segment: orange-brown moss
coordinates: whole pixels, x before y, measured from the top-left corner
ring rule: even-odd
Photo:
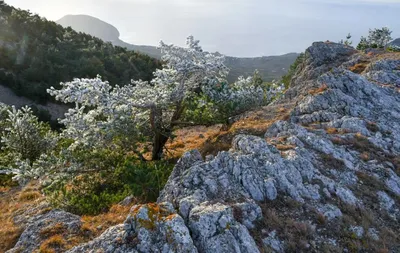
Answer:
[[[328,88],[327,84],[323,84],[318,88],[309,90],[308,92],[309,94],[314,96],[322,93],[327,90],[328,90],[329,86]]]
[[[284,151],[291,150],[296,148],[296,146],[289,144],[277,144],[276,147],[279,151]]]
[[[349,67],[349,70],[353,72],[354,73],[361,74],[367,67],[369,63],[370,62],[362,62],[357,64],[356,64],[353,66]]]

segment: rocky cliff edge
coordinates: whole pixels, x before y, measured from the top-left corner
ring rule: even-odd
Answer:
[[[231,150],[221,152],[214,157],[208,156],[205,161],[197,150],[186,152],[176,165],[157,203],[133,206],[124,223],[110,228],[99,237],[85,244],[74,247],[68,252],[284,252],[400,252],[400,244],[400,139],[400,54],[382,52],[362,53],[342,44],[318,42],[306,50],[305,60],[299,67],[285,96],[262,110],[290,104],[290,114],[285,121],[276,121],[267,129],[264,136],[255,136],[239,134],[233,138]],[[40,216],[29,223],[12,253],[33,251],[32,240],[38,232],[34,229],[41,221]],[[42,220],[52,215],[66,221],[72,231],[79,223],[79,218],[64,212],[52,211],[43,215]]]

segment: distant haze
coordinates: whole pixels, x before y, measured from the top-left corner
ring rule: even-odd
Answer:
[[[393,30],[393,38],[400,37],[400,0],[95,0],[51,0],[6,0],[5,2],[16,7],[30,10],[54,21],[68,14],[86,14],[96,17],[109,23],[119,29],[121,40],[138,45],[157,45],[161,39],[168,43],[183,45],[187,35],[192,34],[198,39],[207,51],[218,51],[226,55],[250,57],[268,55],[275,55],[293,52],[301,52],[313,42],[326,40],[337,41],[344,38],[349,32],[353,35],[354,45],[359,41],[360,36],[368,34],[368,28],[387,26]]]

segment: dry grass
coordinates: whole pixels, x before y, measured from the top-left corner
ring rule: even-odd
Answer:
[[[340,159],[335,158],[333,155],[329,154],[322,153],[321,152],[320,157],[325,167],[337,170],[344,170],[346,167],[344,161]]]
[[[262,242],[262,238],[264,238],[268,235],[262,232],[265,228],[269,232],[274,230],[277,232],[280,239],[285,241],[285,252],[307,252],[307,243],[315,236],[315,232],[311,225],[307,222],[298,221],[283,211],[287,209],[296,210],[300,210],[302,209],[300,205],[295,203],[289,203],[292,201],[288,199],[286,200],[276,200],[280,203],[259,203],[263,213],[263,218],[251,232],[253,236],[263,250]],[[295,214],[298,211],[294,211]]]
[[[353,66],[352,66],[348,69],[354,73],[361,74],[367,67],[369,63],[370,62],[365,61],[365,62],[358,63]]]
[[[308,92],[309,94],[314,96],[322,93],[327,90],[328,90],[329,86],[328,88],[327,84],[323,84],[318,88],[309,90]]]
[[[366,162],[370,160],[370,157],[368,152],[364,152],[360,154],[360,158],[364,161]]]
[[[291,150],[296,148],[296,146],[289,144],[277,144],[276,147],[279,151],[286,151]]]
[[[75,246],[89,241],[94,238],[100,236],[104,231],[110,227],[123,223],[129,213],[131,206],[113,205],[107,213],[100,214],[95,216],[82,216],[81,220],[82,224],[80,230],[74,233],[70,232],[64,224],[58,223],[53,226],[44,228],[40,232],[40,236],[45,240],[40,247],[40,252],[62,252]]]
[[[333,128],[331,127],[326,129],[327,134],[338,134],[339,132],[340,131],[336,128]]]
[[[42,243],[39,249],[39,253],[50,253],[61,252],[65,251],[67,243],[64,238],[60,235],[54,235],[49,238]]]
[[[39,252],[62,252],[74,246],[88,241],[99,235],[108,228],[115,225],[123,223],[129,212],[130,206],[113,205],[108,212],[95,216],[84,216],[81,218],[82,226],[78,234],[71,234],[63,223],[58,223],[52,226],[45,227],[39,232],[41,237],[45,240],[40,248]],[[28,210],[32,210],[44,201],[44,196],[40,195],[37,182],[32,182],[24,188],[16,187],[0,195],[0,224],[3,224],[0,228],[0,252],[4,252],[10,249],[14,246],[23,230],[23,229],[13,222],[14,215],[23,213]],[[33,216],[51,210],[47,208],[28,214]]]
[[[220,125],[209,126],[211,127],[202,126],[198,126],[190,127],[179,129],[174,132],[175,138],[170,140],[166,145],[167,153],[168,158],[179,158],[184,153],[190,150],[194,149],[198,149],[204,145],[207,141],[214,138],[218,135],[223,134],[223,125],[219,124]]]
[[[81,220],[82,222],[82,226],[81,230],[84,232],[90,232],[94,233],[94,236],[98,236],[102,233],[108,228],[115,225],[123,223],[130,211],[131,205],[125,206],[117,205],[113,205],[107,213],[100,214],[95,216],[82,216]]]
[[[45,238],[47,238],[55,235],[64,233],[67,229],[63,223],[57,223],[57,224],[53,226],[49,226],[44,228],[40,231],[40,235]]]
[[[42,196],[42,194],[36,191],[27,191],[29,192],[24,192],[20,194],[18,199],[22,202],[26,201],[30,201],[40,199]]]
[[[0,228],[0,252],[4,252],[13,247],[17,241],[19,237],[22,232],[22,228],[15,224],[13,220],[14,216],[18,213],[22,213],[39,205],[44,199],[34,182],[31,182],[28,186],[22,189],[15,187],[5,192],[0,194],[0,224],[2,225]],[[42,212],[47,210],[38,210],[38,212],[42,211]]]

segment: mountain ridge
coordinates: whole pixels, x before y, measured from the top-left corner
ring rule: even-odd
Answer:
[[[236,119],[232,126],[247,126],[214,139],[213,146],[219,140],[228,139],[231,149],[203,157],[197,149],[186,152],[176,164],[156,203],[132,205],[132,200],[122,201],[132,206],[124,222],[109,228],[98,237],[69,249],[69,253],[88,252],[247,252],[400,252],[399,226],[400,214],[400,123],[400,54],[381,51],[369,54],[341,44],[326,42],[316,42],[306,50],[304,59],[298,67],[285,95],[267,106],[245,113]],[[80,217],[63,211],[51,210],[30,220],[15,247],[7,252],[31,252],[40,247],[44,239],[40,236],[43,223],[55,228],[60,223],[65,224],[64,234],[78,234],[81,226]],[[255,135],[250,129],[261,124],[261,134]]]
[[[226,66],[231,69],[228,79],[229,82],[233,82],[241,75],[247,76],[252,75],[255,69],[258,69],[262,77],[266,81],[279,80],[282,76],[286,74],[289,67],[299,55],[298,53],[288,53],[288,54],[272,56],[248,57],[240,57],[226,56]],[[90,15],[67,15],[55,22],[65,27],[71,26],[75,30],[86,33],[112,43],[118,46],[125,47],[129,50],[137,51],[155,58],[160,59],[161,57],[161,52],[156,46],[135,45],[125,42],[120,39],[120,34],[117,28],[110,24]]]

